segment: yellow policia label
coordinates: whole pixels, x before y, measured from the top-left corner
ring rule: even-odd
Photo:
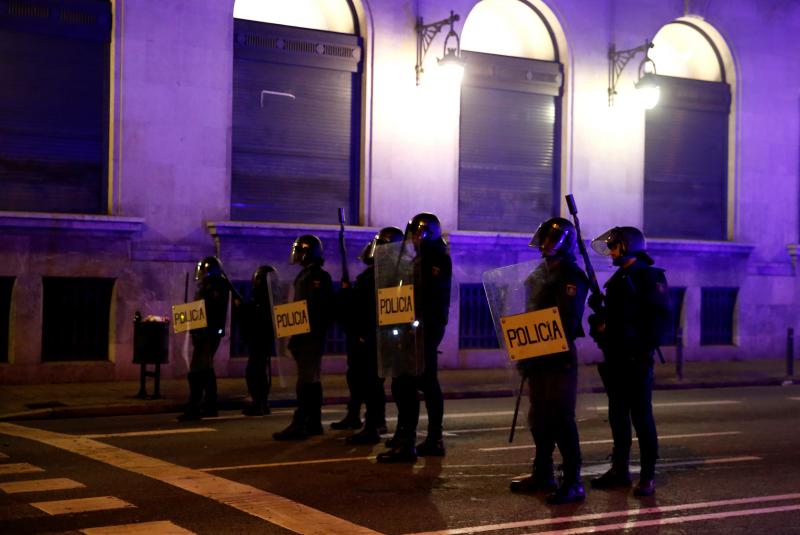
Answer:
[[[307,304],[307,300],[300,300],[281,305],[277,305],[273,307],[274,322],[277,338],[281,338],[295,335],[308,333],[311,331]]]
[[[378,323],[382,326],[387,325],[411,323],[415,321],[414,303],[413,284],[391,287],[378,289]]]
[[[544,309],[500,318],[507,351],[511,360],[520,360],[568,351],[568,345],[557,307]]]
[[[205,304],[203,299],[195,301],[172,306],[173,327],[174,333],[177,333],[207,327],[207,322]]]

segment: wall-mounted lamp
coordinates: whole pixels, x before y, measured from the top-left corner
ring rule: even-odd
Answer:
[[[460,16],[451,10],[450,16],[445,19],[424,25],[422,17],[417,18],[416,30],[417,34],[417,53],[415,69],[416,73],[416,85],[420,84],[421,75],[424,70],[423,63],[428,50],[435,36],[442,30],[444,26],[449,24],[450,28],[445,38],[443,53],[443,57],[438,59],[439,65],[445,68],[454,70],[459,78],[463,73],[464,63],[461,57],[460,44],[460,38],[454,29],[454,22],[460,20]],[[448,43],[453,38],[456,48],[448,47]]]
[[[608,101],[609,107],[613,106],[614,97],[617,93],[616,85],[621,74],[628,62],[640,52],[644,53],[644,58],[639,64],[637,81],[635,85],[643,105],[647,109],[651,109],[659,102],[660,90],[655,78],[656,72],[655,64],[649,56],[649,50],[655,45],[648,39],[645,44],[635,48],[617,51],[614,44],[610,44],[608,55],[609,65],[608,75],[609,79],[608,90]]]

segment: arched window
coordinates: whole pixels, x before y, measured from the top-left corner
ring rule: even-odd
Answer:
[[[106,213],[107,209],[110,55],[112,18],[110,2],[65,2],[56,0],[5,2],[0,11],[0,137],[0,210],[81,213]]]
[[[520,0],[483,0],[476,5],[467,17],[462,34],[462,47],[466,65],[461,94],[459,185],[459,228],[463,230],[530,232],[543,220],[557,213],[560,193],[560,125],[563,70],[552,27],[543,13],[543,3]]]
[[[681,19],[663,26],[653,39],[654,46],[650,54],[656,65],[661,94],[658,106],[646,112],[645,131],[644,202],[644,230],[649,237],[722,240],[727,238],[728,218],[729,128],[731,104],[731,89],[727,79],[725,65],[721,52],[708,32],[697,22]]]
[[[330,223],[336,220],[336,209],[346,207],[349,214],[358,214],[360,188],[359,173],[361,41],[352,4],[345,0],[237,0],[234,9],[234,47],[231,218],[235,220],[311,223]]]

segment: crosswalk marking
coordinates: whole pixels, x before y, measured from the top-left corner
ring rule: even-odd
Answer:
[[[51,478],[49,479],[43,479],[20,481],[0,483],[0,490],[8,494],[28,492],[38,492],[58,490],[62,490],[86,487],[82,483],[66,478]]]
[[[215,472],[248,469],[265,468],[300,465],[329,463],[358,461],[371,460],[375,458],[373,454],[372,456],[353,457],[343,458],[315,459],[311,460],[293,461],[243,465],[238,465],[218,467],[203,468],[198,470],[204,472]]]
[[[83,529],[80,531],[87,535],[194,535],[194,533],[168,521],[142,522],[141,523],[99,527]]]
[[[56,515],[125,508],[132,508],[136,506],[112,496],[104,496],[102,497],[97,497],[74,499],[37,502],[29,504],[51,515]]]
[[[41,472],[45,471],[41,468],[27,463],[9,463],[7,464],[0,464],[0,475],[9,475],[13,474],[30,473]]]
[[[610,518],[625,517],[676,512],[692,510],[753,504],[774,501],[783,501],[800,499],[800,493],[740,498],[664,506],[651,507],[576,515],[562,516],[504,523],[415,533],[410,535],[463,535],[512,529],[516,529],[599,520]],[[586,531],[575,533],[593,533],[604,525],[594,525],[579,529],[586,529]],[[628,521],[622,526],[628,526],[633,521]],[[566,530],[562,532],[546,532],[549,533],[568,533]],[[625,529],[619,525],[614,529]],[[689,516],[672,518],[693,518]],[[730,511],[731,514],[738,511]],[[537,534],[542,535],[543,531]]]
[[[658,436],[659,440],[670,439],[700,438],[733,435],[741,434],[741,431],[724,431],[722,432],[699,433],[687,434],[665,435]],[[524,444],[526,445],[496,447],[488,448],[480,448],[476,451],[488,452],[514,450],[535,448],[535,444]],[[613,443],[613,439],[600,439],[598,440],[581,441],[580,445],[586,445],[609,444]]]
[[[119,468],[136,473],[210,499],[292,531],[312,535],[377,535],[375,531],[343,519],[260,489],[148,456],[82,437],[27,427],[0,421],[0,433],[43,443]]]
[[[79,435],[85,438],[93,439],[100,438],[136,437],[139,436],[154,436],[176,434],[207,432],[216,432],[216,429],[204,427],[198,427],[194,428],[185,428],[143,431],[118,433],[90,434]]]

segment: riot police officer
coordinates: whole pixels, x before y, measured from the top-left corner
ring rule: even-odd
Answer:
[[[269,397],[272,381],[270,363],[271,357],[275,356],[275,340],[268,277],[276,275],[276,269],[270,265],[262,265],[257,268],[252,277],[252,295],[250,300],[241,304],[242,334],[244,340],[248,346],[248,358],[245,375],[248,392],[251,398],[251,404],[241,412],[247,416],[258,416],[270,414]]]
[[[577,502],[585,499],[585,491],[580,479],[581,457],[575,414],[577,391],[578,360],[574,340],[584,334],[581,323],[588,287],[588,279],[577,263],[574,253],[578,233],[572,223],[565,219],[559,217],[546,220],[538,228],[529,245],[540,250],[543,261],[526,279],[527,311],[558,307],[568,345],[568,351],[518,361],[517,368],[528,383],[530,400],[529,423],[536,449],[531,476],[511,481],[510,487],[513,492],[552,492],[547,499],[548,503],[557,504]],[[557,444],[563,460],[563,475],[560,485],[556,484],[553,466],[553,451]]]
[[[302,235],[295,240],[292,246],[290,263],[302,265],[302,269],[294,280],[294,301],[306,300],[311,332],[290,337],[288,347],[297,365],[297,382],[296,386],[297,406],[291,424],[282,431],[272,434],[276,440],[295,440],[304,439],[309,436],[322,434],[321,411],[323,396],[321,378],[321,360],[324,352],[328,330],[331,321],[333,297],[332,280],[328,272],[324,270],[323,246],[320,239],[313,235]]]
[[[592,487],[602,489],[630,486],[629,457],[632,440],[631,422],[637,434],[641,460],[640,480],[634,491],[635,496],[651,496],[655,491],[655,467],[658,456],[657,432],[652,410],[653,356],[670,321],[669,298],[666,278],[663,270],[653,267],[654,261],[646,252],[646,242],[643,233],[635,227],[614,227],[593,240],[592,246],[597,252],[611,257],[618,269],[605,284],[606,292],[603,304],[598,296],[590,298],[590,304],[597,312],[590,317],[591,334],[604,354],[604,360],[598,367],[609,401],[609,420],[613,441],[612,464],[611,469],[591,482]]]
[[[357,419],[362,399],[366,407],[364,426],[360,431],[348,437],[346,441],[351,444],[375,444],[380,442],[380,435],[386,432],[384,379],[379,378],[376,333],[377,325],[375,271],[374,261],[376,248],[387,243],[401,242],[403,238],[403,230],[390,226],[380,230],[371,241],[367,243],[359,257],[367,266],[356,278],[352,287],[343,289],[340,295],[343,309],[343,322],[347,339],[348,363],[348,384],[351,389],[351,403],[358,403],[355,415]]]
[[[207,320],[207,327],[191,330],[191,337],[193,348],[189,372],[187,376],[190,391],[189,400],[183,413],[177,419],[183,421],[199,420],[203,416],[217,416],[217,384],[213,361],[214,356],[225,333],[229,295],[231,285],[223,271],[221,261],[212,255],[198,261],[195,271],[195,278],[197,285],[195,300],[204,300]]]
[[[413,462],[418,456],[445,456],[445,448],[442,440],[444,403],[438,376],[438,347],[444,336],[449,314],[452,277],[452,263],[447,244],[443,237],[439,219],[432,213],[423,212],[413,217],[406,226],[405,239],[412,240],[416,253],[414,261],[414,300],[423,340],[424,370],[420,376],[402,375],[394,378],[392,382],[392,393],[397,405],[398,421],[395,435],[387,444],[390,449],[378,455],[377,461],[382,463]],[[419,416],[418,390],[423,393],[428,417],[428,433],[424,441],[414,446]]]

